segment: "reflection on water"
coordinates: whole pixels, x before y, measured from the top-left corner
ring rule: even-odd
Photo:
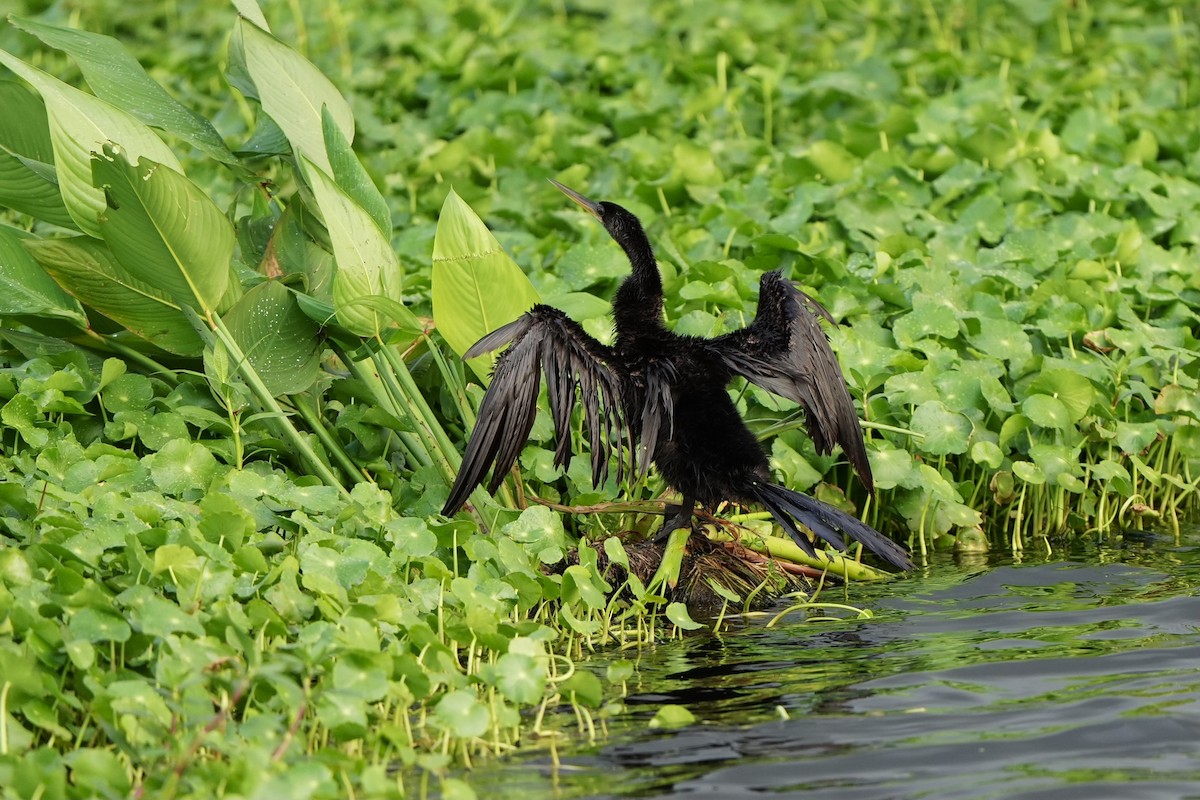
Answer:
[[[772,629],[750,627],[719,637],[709,635],[667,644],[643,655],[625,715],[602,744],[560,752],[562,768],[555,774],[542,750],[476,772],[470,781],[488,797],[808,797],[838,800],[878,798],[1200,798],[1200,535],[1179,546],[1169,539],[1143,539],[1117,551],[1077,550],[1068,561],[965,567],[948,558],[903,583],[854,590],[852,601],[875,612],[874,620],[785,624]],[[649,731],[644,723],[662,703],[682,703],[697,716],[697,724],[675,731]]]

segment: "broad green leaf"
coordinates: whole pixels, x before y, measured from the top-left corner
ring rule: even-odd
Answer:
[[[442,207],[434,240],[432,286],[433,313],[438,330],[456,352],[462,354],[486,334],[516,319],[540,300],[529,280],[479,218],[452,189]],[[488,354],[468,363],[481,379],[486,380],[494,356]]]
[[[1097,397],[1097,393],[1092,383],[1083,375],[1068,369],[1047,369],[1036,376],[1030,385],[1030,390],[1050,396],[1060,401],[1068,411],[1071,423],[1078,423],[1090,410]]]
[[[12,16],[9,21],[17,28],[36,36],[49,46],[64,51],[75,60],[90,88],[98,97],[118,108],[125,109],[146,124],[171,133],[187,141],[216,159],[229,164],[238,164],[237,160],[210,122],[178,102],[150,77],[139,63],[116,38],[91,32],[47,24]]]
[[[591,672],[584,669],[577,669],[572,677],[560,684],[560,692],[572,702],[591,707],[599,707],[603,699],[603,687],[598,677]]]
[[[12,81],[0,81],[0,105],[5,111],[0,117],[0,204],[37,219],[72,229],[75,225],[63,203],[53,165],[54,157],[45,105],[39,96],[28,91],[24,86]]]
[[[231,0],[239,15],[246,18],[263,30],[269,32],[270,28],[256,0]]]
[[[244,17],[237,21],[230,47],[238,52],[253,83],[263,110],[283,131],[297,156],[309,159],[327,174],[331,171],[322,132],[322,108],[326,107],[346,141],[353,141],[354,124],[352,111],[340,92],[318,68],[291,48]]]
[[[339,187],[356,203],[368,213],[386,238],[390,238],[392,231],[390,211],[384,198],[362,165],[327,106],[321,108],[321,117],[324,145],[332,170],[332,174]]]
[[[89,237],[80,236],[60,239],[27,240],[24,244],[37,261],[65,289],[83,303],[119,323],[132,333],[171,353],[190,356],[200,355],[203,345],[193,327],[180,312],[178,306],[160,290],[146,284],[126,271],[103,243]]]
[[[667,618],[676,626],[684,630],[696,630],[704,627],[704,625],[693,620],[688,613],[686,605],[680,602],[672,602],[667,606],[666,613]]]
[[[41,94],[47,110],[56,172],[63,201],[69,214],[82,231],[98,238],[103,238],[97,217],[106,209],[104,192],[93,185],[92,156],[111,142],[119,145],[128,158],[136,161],[144,157],[182,173],[182,168],[174,154],[151,129],[123,110],[66,84],[0,49],[0,62],[29,83]]]
[[[912,311],[896,320],[893,326],[893,334],[898,345],[909,349],[917,342],[928,337],[954,338],[959,332],[958,316],[953,308],[937,299],[921,295],[914,297]]]
[[[47,317],[67,320],[80,329],[87,328],[87,321],[77,301],[65,292],[40,266],[23,245],[23,241],[29,241],[33,239],[30,235],[4,225],[0,225],[0,316],[11,317],[31,316],[36,318]]]
[[[369,214],[349,197],[318,165],[306,158],[301,158],[305,178],[312,190],[330,237],[337,266],[333,284],[333,298],[339,323],[359,336],[378,336],[391,326],[388,315],[379,313],[358,302],[360,298],[375,296],[402,303],[401,272],[398,259],[390,244]]]
[[[179,172],[145,158],[132,163],[125,152],[106,145],[104,153],[93,159],[94,181],[109,200],[99,219],[99,230],[128,274],[161,291],[179,306],[187,305],[209,313],[222,311],[231,294],[239,294],[231,263],[235,242],[235,231],[229,220],[203,192]]]
[[[546,684],[545,669],[536,658],[529,655],[510,652],[500,657],[496,664],[497,674],[496,685],[503,695],[513,702],[531,705],[539,702],[543,696]]]
[[[205,491],[217,470],[217,465],[211,452],[201,444],[182,439],[175,439],[164,446],[159,452],[146,457],[150,462],[151,477],[156,487],[165,494],[178,495],[188,491]],[[163,552],[161,547],[158,552]]]
[[[660,707],[648,724],[649,728],[659,728],[670,729],[682,727],[695,723],[696,718],[686,707],[674,704],[668,704]]]
[[[920,406],[914,411],[910,424],[911,430],[924,435],[917,444],[922,451],[935,455],[942,455],[962,453],[966,452],[972,429],[971,422],[961,414],[949,410],[939,401],[928,401]]]
[[[249,364],[274,396],[297,393],[308,389],[318,377],[321,351],[318,336],[318,326],[300,310],[294,295],[279,281],[269,280],[251,289],[225,314],[223,319]]]
[[[1025,399],[1022,404],[1022,412],[1036,425],[1046,428],[1065,430],[1072,426],[1072,422],[1070,412],[1065,404],[1059,399],[1043,394],[1034,394]]]
[[[479,700],[473,691],[458,690],[449,693],[442,698],[433,709],[432,720],[436,725],[457,737],[466,738],[474,738],[482,736],[487,731],[490,724],[490,715],[487,709]]]

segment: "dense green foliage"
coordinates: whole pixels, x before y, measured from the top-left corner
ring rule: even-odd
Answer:
[[[980,547],[991,533],[1018,549],[1028,537],[1112,530],[1195,508],[1200,452],[1196,311],[1200,297],[1200,87],[1196,83],[1197,21],[1170,3],[909,2],[841,4],[608,2],[521,8],[469,1],[408,3],[387,11],[359,3],[265,5],[275,37],[206,4],[92,4],[81,14],[33,7],[0,34],[1,77],[0,167],[3,368],[0,378],[0,786],[5,796],[396,796],[447,763],[503,749],[547,726],[545,710],[569,702],[582,729],[629,675],[620,663],[602,680],[574,664],[585,644],[653,636],[636,621],[647,587],[610,603],[590,548],[560,576],[541,572],[570,546],[560,515],[541,506],[514,512],[523,493],[578,506],[613,500],[622,487],[592,488],[582,459],[558,475],[543,420],[522,457],[524,483],[453,523],[436,518],[480,389],[451,353],[494,315],[537,294],[607,337],[606,300],[627,266],[602,230],[565,205],[546,176],[629,206],[645,220],[664,270],[670,322],[678,332],[713,334],[745,323],[761,271],[781,267],[812,290],[844,325],[830,332],[866,421],[879,497],[865,498],[843,463],[814,454],[794,410],[752,387],[739,392],[785,483],[862,512],[879,528],[917,547]],[[577,523],[594,538],[644,520],[614,512]],[[480,213],[532,284],[489,248],[469,209]],[[118,37],[80,44],[63,25]],[[637,500],[658,496],[655,478],[626,490]],[[683,628],[691,622],[677,606],[666,617]],[[446,341],[421,322],[435,312]]]

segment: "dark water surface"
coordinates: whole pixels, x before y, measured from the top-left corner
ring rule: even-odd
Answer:
[[[600,744],[559,746],[561,768],[553,770],[546,750],[536,750],[479,770],[470,777],[481,797],[826,798],[830,800],[1001,798],[1200,798],[1200,533],[1177,542],[1169,537],[1128,538],[1118,550],[1087,547],[1045,558],[977,560],[974,566],[946,557],[906,581],[854,590],[850,601],[875,613],[874,619],[805,623],[800,616],[769,629],[753,622],[741,630],[660,645],[643,653],[627,700],[630,710]],[[681,703],[697,716],[696,724],[672,731],[651,730],[646,723],[662,703]],[[821,598],[839,602],[840,591]]]

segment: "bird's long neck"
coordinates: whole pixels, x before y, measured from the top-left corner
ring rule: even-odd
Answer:
[[[628,255],[631,266],[631,274],[620,284],[613,302],[614,321],[619,344],[634,344],[638,338],[664,330],[663,319],[663,288],[661,276],[651,247],[645,234],[640,228],[617,240]]]

